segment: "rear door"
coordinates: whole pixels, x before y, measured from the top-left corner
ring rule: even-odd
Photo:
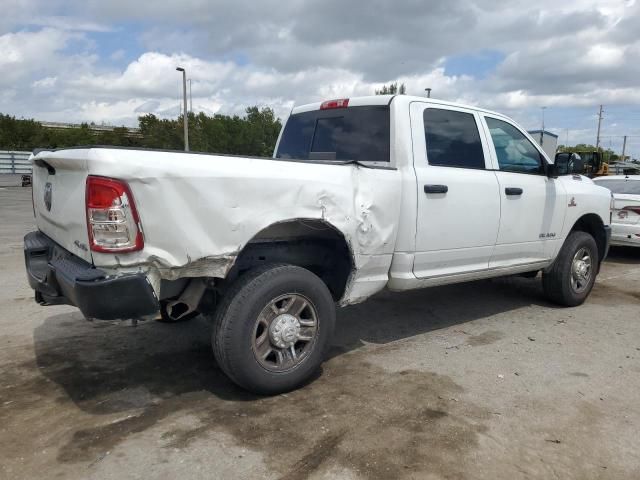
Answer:
[[[479,133],[479,115],[472,110],[416,102],[411,104],[411,115],[415,173],[417,181],[417,198],[418,206],[414,274],[420,278],[444,276],[486,270],[493,251],[499,226],[500,212],[500,197],[495,173],[488,168],[486,139]]]
[[[499,185],[501,209],[500,227],[494,253],[490,263],[491,267],[505,267],[542,262],[551,259],[560,240],[567,204],[566,193],[561,183],[555,179],[547,177],[545,169],[545,159],[541,152],[518,127],[505,119],[483,114],[484,127],[491,142],[491,152]]]

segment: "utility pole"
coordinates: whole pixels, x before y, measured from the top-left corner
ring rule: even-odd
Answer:
[[[183,109],[184,117],[183,115],[184,133],[184,147],[186,152],[190,151],[189,150],[188,127],[187,95],[186,76],[186,70],[182,67],[177,67],[176,70],[182,72],[183,80]]]
[[[543,146],[544,142],[545,124],[545,111],[547,107],[546,106],[542,106],[541,108],[542,112],[542,125],[540,141],[540,146]]]
[[[625,160],[625,155],[627,138],[626,134],[623,138],[622,156],[621,157],[623,163]]]
[[[598,149],[600,145],[600,135],[603,110],[603,105],[600,105],[598,117],[597,137],[596,145],[596,149]]]

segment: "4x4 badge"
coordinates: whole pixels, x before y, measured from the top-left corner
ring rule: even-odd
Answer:
[[[47,211],[51,211],[52,201],[52,185],[49,181],[45,184],[44,193],[44,201]]]

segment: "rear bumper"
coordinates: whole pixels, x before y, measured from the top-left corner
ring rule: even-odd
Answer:
[[[107,319],[138,318],[156,313],[159,309],[158,299],[145,274],[128,274],[120,276],[110,276],[78,257],[68,252],[42,233],[38,231],[27,234],[24,238],[25,265],[29,284],[35,291],[35,300],[42,305],[68,304],[78,307],[86,318]]]
[[[612,228],[611,245],[618,246],[640,246],[640,225],[619,224],[613,223]]]

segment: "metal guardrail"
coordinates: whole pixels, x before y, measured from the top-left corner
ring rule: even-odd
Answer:
[[[631,162],[622,162],[609,165],[609,175],[616,174],[614,175],[627,174],[640,174],[640,164]]]
[[[28,159],[31,154],[29,151],[6,151],[0,150],[0,174],[32,174],[32,165]]]

